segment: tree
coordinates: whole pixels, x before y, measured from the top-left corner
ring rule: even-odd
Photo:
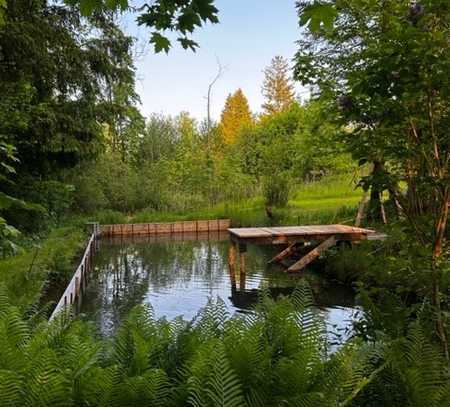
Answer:
[[[369,161],[377,164],[378,171],[362,180],[364,187],[379,192],[387,189],[394,195],[422,247],[427,248],[431,273],[430,296],[436,311],[436,332],[448,358],[449,352],[441,306],[442,296],[439,289],[449,252],[444,249],[450,193],[449,173],[450,153],[450,83],[447,78],[450,67],[450,9],[446,0],[428,0],[423,4],[406,0],[386,0],[382,2],[347,0],[336,6],[335,1],[302,1],[298,3],[302,24],[308,27],[310,33],[299,42],[295,76],[304,83],[316,85],[324,95],[335,101],[337,119],[347,130],[344,134],[349,151],[362,163]],[[406,195],[401,192],[401,182],[407,185]]]
[[[241,89],[238,89],[234,94],[230,94],[226,99],[225,106],[222,112],[220,125],[220,131],[223,141],[227,144],[232,144],[235,142],[240,131],[247,126],[251,125],[253,121],[252,116],[247,99]]]
[[[114,152],[119,152],[123,161],[131,156],[131,151],[137,144],[138,138],[144,132],[145,122],[136,105],[141,102],[135,90],[135,70],[132,51],[135,40],[121,31],[112,18],[105,18],[99,17],[96,23],[101,29],[98,35],[88,41],[87,46],[89,51],[97,55],[104,55],[101,64],[104,70],[104,78],[99,84],[99,101],[98,105],[99,115],[99,120],[105,124],[105,134],[107,138],[108,147]]]
[[[265,76],[262,88],[262,93],[266,100],[262,107],[267,114],[271,114],[280,112],[288,108],[295,101],[295,93],[290,74],[290,69],[287,60],[280,56],[275,56],[272,60],[270,65],[264,69]]]
[[[58,196],[66,198],[68,188],[63,182],[63,173],[82,161],[96,157],[104,147],[104,141],[102,123],[111,123],[110,116],[119,112],[122,119],[120,126],[122,135],[131,130],[126,121],[133,116],[133,123],[137,123],[131,111],[134,91],[134,73],[129,53],[130,41],[105,14],[82,19],[78,10],[60,5],[50,5],[44,1],[30,2],[26,0],[7,1],[0,33],[0,136],[5,143],[13,147],[18,160],[15,164],[15,183],[5,184],[4,191],[9,195],[41,204],[48,208],[63,207],[55,202]],[[4,217],[10,221],[16,218],[14,226],[31,225],[37,216],[18,221],[16,208],[10,208]],[[112,99],[105,97],[112,88],[116,96]]]

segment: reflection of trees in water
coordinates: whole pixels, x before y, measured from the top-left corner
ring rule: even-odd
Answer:
[[[82,310],[86,312],[91,312],[96,315],[98,324],[104,333],[110,332],[121,320],[124,315],[135,305],[141,303],[147,291],[148,287],[149,276],[142,263],[142,259],[137,254],[133,247],[121,246],[109,246],[105,245],[97,254],[95,260],[95,265],[98,269],[92,276],[93,281],[89,283],[86,297],[83,302]]]
[[[83,302],[82,311],[96,316],[98,325],[104,333],[110,333],[133,306],[145,302],[149,294],[169,295],[185,287],[198,287],[200,297],[213,290],[230,284],[227,260],[229,241],[170,241],[132,242],[124,240],[121,244],[103,242],[101,249],[96,255],[95,262],[97,269],[89,286],[87,295]],[[267,261],[273,256],[273,247],[248,246],[246,283],[247,290],[230,292],[230,299],[234,306],[241,309],[251,308],[258,299],[259,288],[262,283],[268,288],[273,297],[289,294],[300,278],[308,277],[317,305],[320,308],[339,305],[344,306],[352,306],[353,296],[346,291],[342,291],[333,283],[328,282],[316,274],[303,273],[292,275],[285,274],[279,265],[268,265]]]
[[[143,266],[150,275],[151,288],[155,290],[165,290],[188,283],[192,281],[201,281],[204,286],[209,288],[220,283],[226,266],[224,259],[227,244],[220,242],[210,242],[206,241],[198,242],[192,242],[173,242],[155,243],[148,245],[143,245],[138,248],[138,254],[142,259]]]
[[[83,304],[83,311],[97,315],[97,322],[104,333],[110,332],[120,321],[132,307],[143,302],[150,291],[168,291],[172,288],[186,285],[193,280],[201,282],[202,288],[207,289],[220,285],[224,275],[227,246],[227,242],[196,241],[166,242],[111,244],[103,244],[95,259],[97,270],[89,285],[86,299]]]

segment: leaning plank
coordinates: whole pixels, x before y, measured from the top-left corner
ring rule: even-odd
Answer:
[[[333,246],[337,243],[336,237],[333,235],[324,241],[319,245],[303,257],[297,262],[287,269],[287,272],[297,272],[301,270],[315,259],[324,251]]]
[[[291,255],[294,250],[295,246],[297,246],[297,243],[290,244],[287,248],[282,251],[277,255],[267,262],[269,263],[269,264],[277,262],[279,262],[285,258],[286,257]]]

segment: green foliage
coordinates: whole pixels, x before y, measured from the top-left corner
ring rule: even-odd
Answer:
[[[274,174],[274,175],[266,177],[263,182],[263,193],[266,206],[284,207],[287,205],[289,196],[289,181],[285,175],[281,174]]]
[[[37,244],[30,244],[28,248],[24,248],[15,255],[0,260],[0,280],[3,286],[7,290],[11,303],[26,309],[36,304],[45,293],[47,285],[50,280],[63,281],[70,279],[74,269],[73,260],[83,248],[85,236],[79,227],[64,227],[53,230],[48,237]]]
[[[338,15],[338,12],[333,4],[327,4],[323,2],[319,1],[315,1],[311,4],[301,6],[299,14],[300,14],[300,26],[307,26],[311,32],[315,33],[322,29],[328,31],[332,31],[334,22]]]
[[[111,18],[106,15],[97,14],[87,19],[81,18],[78,10],[56,3],[19,1],[8,1],[0,31],[0,91],[2,95],[0,106],[1,173],[15,171],[15,182],[7,182],[3,190],[7,194],[41,206],[33,206],[33,213],[28,213],[22,208],[10,207],[4,214],[5,220],[19,229],[34,233],[55,221],[60,221],[72,202],[71,186],[62,182],[64,171],[75,166],[80,160],[93,159],[105,145],[103,124],[109,124],[108,130],[115,135],[114,142],[124,148],[125,138],[129,143],[139,131],[140,118],[134,105],[138,101],[134,89],[134,69],[131,57],[132,39],[123,34]],[[83,6],[85,10],[92,2],[86,1]]]
[[[327,30],[314,30],[311,26],[307,36],[300,41],[297,57],[296,75],[302,82],[315,84],[322,96],[330,100],[328,111],[343,126],[342,137],[349,151],[360,163],[371,162],[383,163],[384,169],[375,177],[369,177],[364,180],[365,187],[373,186],[377,190],[389,190],[412,222],[424,214],[433,215],[434,219],[426,226],[416,222],[417,236],[423,240],[440,242],[447,215],[441,212],[449,195],[448,180],[449,139],[448,132],[449,88],[446,73],[450,65],[448,36],[450,12],[448,5],[440,0],[413,2],[406,0],[384,2],[382,6],[375,1],[361,2],[356,0],[343,2],[337,5],[332,2],[306,1],[298,2],[299,12],[303,21],[315,14],[319,20],[323,7],[335,10],[334,25]],[[405,183],[408,187],[406,197],[400,193],[399,183]],[[429,233],[430,225],[444,225],[440,230]],[[433,235],[431,240],[424,237]]]
[[[127,405],[176,406],[260,406],[273,405],[372,406],[376,400],[392,401],[383,405],[390,406],[401,400],[404,406],[417,406],[425,403],[435,406],[442,405],[449,395],[448,376],[444,359],[430,342],[419,324],[412,326],[407,337],[388,343],[363,344],[357,340],[328,355],[323,322],[310,308],[312,297],[308,286],[300,285],[290,299],[280,299],[277,303],[263,295],[255,311],[249,314],[230,318],[221,300],[211,300],[193,321],[155,319],[150,307],[138,307],[133,310],[112,340],[98,340],[85,322],[71,321],[62,316],[50,324],[37,318],[25,321],[16,307],[10,305],[4,290],[0,291],[0,356],[2,366],[0,373],[0,399],[3,406],[32,405],[122,406]]]
[[[293,182],[318,179],[325,175],[347,172],[351,171],[354,167],[349,155],[345,154],[342,142],[338,137],[338,130],[335,124],[326,118],[323,113],[325,106],[323,102],[319,100],[301,106],[296,103],[292,103],[289,108],[270,116],[264,116],[254,128],[244,129],[241,133],[233,153],[238,154],[244,171],[256,176],[269,175],[280,172],[288,173]]]

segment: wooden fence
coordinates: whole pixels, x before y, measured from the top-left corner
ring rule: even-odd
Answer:
[[[217,231],[226,231],[231,225],[231,221],[228,219],[222,219],[218,220],[208,220],[186,221],[163,223],[151,223],[129,224],[100,225],[101,234],[105,236],[143,235],[164,234],[187,233],[191,233]]]
[[[89,272],[91,271],[93,258],[94,254],[97,249],[97,240],[100,235],[100,228],[98,224],[94,224],[94,229],[90,237],[83,255],[79,265],[50,317],[50,321],[54,319],[56,315],[63,311],[67,311],[73,308],[78,302],[82,292],[86,286]]]

